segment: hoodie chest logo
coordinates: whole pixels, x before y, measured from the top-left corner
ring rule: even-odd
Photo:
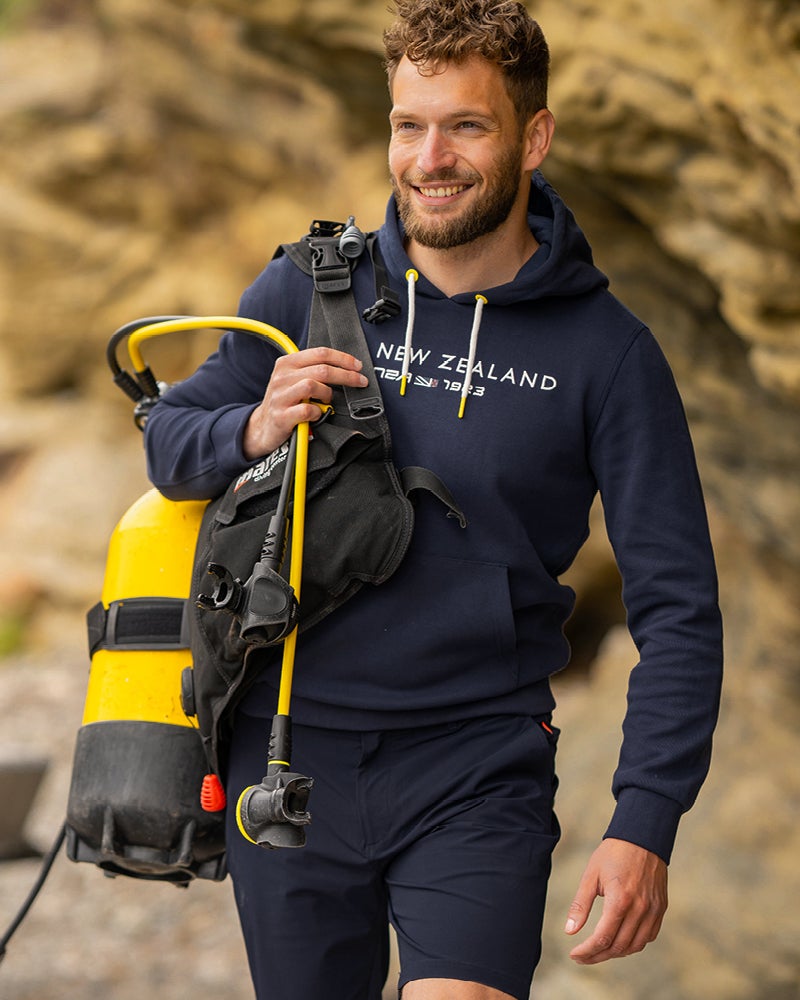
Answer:
[[[469,397],[483,397],[497,387],[551,393],[558,389],[559,383],[555,374],[521,366],[494,361],[488,358],[476,358],[472,364],[470,381],[466,379],[469,363],[468,357],[445,353],[438,353],[418,347],[412,348],[409,357],[404,345],[379,341],[375,354],[375,371],[380,379],[387,382],[401,382],[406,371],[406,386],[461,393],[467,382]]]

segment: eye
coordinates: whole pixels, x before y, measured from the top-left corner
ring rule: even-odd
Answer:
[[[486,131],[486,127],[483,123],[470,119],[457,122],[455,129],[460,135],[473,136],[483,135]]]
[[[406,133],[411,133],[418,130],[419,126],[413,121],[401,121],[394,122],[393,127],[394,132],[399,134]]]

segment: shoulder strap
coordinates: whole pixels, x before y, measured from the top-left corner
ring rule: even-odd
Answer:
[[[384,410],[382,397],[353,296],[348,292],[328,292],[323,294],[315,290],[312,306],[309,334],[309,344],[318,343],[316,335],[318,327],[333,348],[352,354],[362,362],[362,373],[368,378],[368,385],[362,388],[342,387],[350,416],[354,419],[361,420],[382,417]]]
[[[368,322],[376,325],[401,314],[400,297],[389,285],[387,272],[379,249],[376,232],[372,232],[366,235],[366,249],[372,262],[376,293],[376,300],[373,305],[363,311],[363,318]]]
[[[273,260],[284,255],[290,258],[295,265],[310,277],[312,273],[311,264],[311,253],[307,241],[298,241],[300,242],[282,244],[278,246],[273,256]]]
[[[327,263],[330,255],[316,253],[317,246],[326,243],[325,238],[282,245],[276,255],[282,252],[305,273],[314,277],[314,292],[312,302],[308,341],[309,346],[326,344],[356,357],[362,362],[362,372],[368,379],[368,386],[361,388],[343,387],[349,414],[353,419],[364,420],[381,417],[383,413],[383,401],[360,319],[350,287],[350,266],[347,262],[342,266],[347,269],[348,279],[346,287],[342,288],[343,280],[337,271],[334,275],[334,265]],[[332,248],[336,241],[328,239]]]
[[[388,450],[391,439],[378,381],[349,282],[342,288],[341,277],[325,266],[326,255],[315,252],[313,244],[324,241],[307,239],[297,243],[281,245],[274,256],[285,254],[305,273],[314,277],[314,290],[311,307],[308,341],[309,346],[326,344],[357,357],[362,363],[362,372],[368,379],[368,386],[359,388],[342,387],[350,416],[355,420],[374,420]],[[408,467],[400,471],[402,489],[406,496],[417,490],[425,490],[437,497],[448,509],[448,516],[456,517],[461,527],[466,527],[466,518],[447,487],[435,473],[422,467]],[[400,312],[399,299],[389,287],[385,269],[374,236],[371,232],[367,237],[367,245],[375,273],[376,286],[381,290],[374,306],[363,317],[370,322],[380,322]],[[328,238],[332,246],[336,241]]]
[[[309,235],[301,241],[291,244],[283,244],[278,247],[273,259],[286,254],[304,273],[314,277],[315,287],[320,292],[345,291],[350,287],[350,266],[337,251],[338,241],[334,238]],[[365,248],[370,258],[373,270],[376,295],[376,301],[363,311],[363,319],[376,325],[401,314],[401,307],[399,295],[390,287],[387,272],[379,248],[375,231],[365,234]]]

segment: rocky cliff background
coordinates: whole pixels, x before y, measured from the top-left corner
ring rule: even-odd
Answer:
[[[626,677],[636,657],[621,623],[618,582],[600,525],[571,576],[581,595],[572,630],[577,664],[559,680],[562,842],[557,853],[537,996],[562,1000],[786,1000],[800,996],[800,769],[800,530],[800,4],[791,0],[539,0],[528,5],[545,29],[553,54],[552,106],[559,128],[546,174],[572,205],[617,293],[654,328],[673,366],[692,425],[719,559],[727,641],[727,683],[712,772],[697,805],[684,821],[671,872],[671,908],[659,942],[639,957],[589,970],[571,967],[561,926],[583,865],[611,813],[609,782],[617,751]],[[52,762],[27,832],[38,848],[48,845],[63,814],[87,674],[82,614],[100,592],[107,539],[116,519],[146,486],[140,440],[123,397],[111,385],[102,359],[109,334],[128,319],[156,313],[228,313],[278,242],[304,233],[310,219],[356,216],[363,229],[380,224],[386,193],[386,96],[379,56],[380,29],[387,19],[383,0],[18,0],[4,3],[0,13],[0,642],[0,757],[45,756]],[[185,1000],[201,991],[234,999],[251,995],[228,885],[195,884],[187,892],[103,876],[62,859],[0,970],[0,996],[9,1000],[154,996]],[[0,925],[6,925],[34,878],[35,860],[0,864]],[[181,377],[206,353],[208,343],[173,342],[148,354],[161,378]]]

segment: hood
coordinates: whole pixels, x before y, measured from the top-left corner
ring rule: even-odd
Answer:
[[[590,246],[571,211],[539,171],[535,171],[532,178],[528,210],[528,221],[532,232],[540,245],[539,249],[518,273],[513,281],[491,289],[476,289],[452,297],[455,302],[473,302],[476,293],[488,293],[493,306],[560,296],[575,296],[608,285],[608,279],[594,264]],[[405,252],[403,227],[398,217],[395,199],[393,195],[388,204],[384,230],[389,239],[381,247],[390,270],[404,275],[411,264]],[[441,291],[420,275],[416,290],[418,296],[444,298]]]

